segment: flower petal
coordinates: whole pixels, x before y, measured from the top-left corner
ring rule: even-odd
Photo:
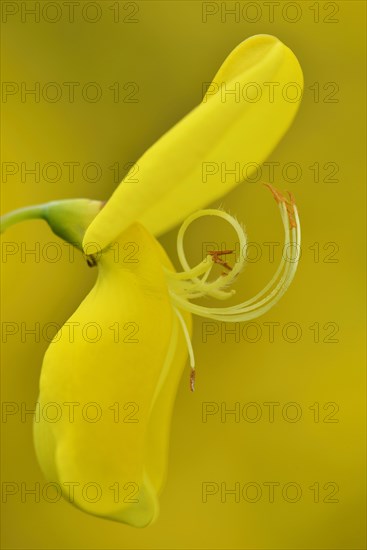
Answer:
[[[95,286],[50,345],[46,353],[41,375],[39,403],[41,411],[46,411],[51,402],[63,413],[56,422],[48,422],[44,415],[34,424],[35,444],[39,461],[47,479],[59,483],[65,497],[78,507],[89,513],[141,527],[153,521],[158,512],[157,494],[161,487],[165,471],[171,410],[178,382],[187,356],[186,345],[170,301],[162,265],[173,268],[160,246],[139,224],[134,224],[120,237],[118,262],[116,248],[105,252],[99,262],[99,276]],[[135,258],[124,246],[133,243],[137,245]],[[74,419],[69,416],[72,408]],[[185,320],[190,323],[190,315]]]
[[[301,68],[293,52],[275,37],[268,35],[257,35],[246,40],[233,50],[220,69],[209,88],[203,102],[156,142],[138,161],[135,182],[130,182],[128,176],[121,183],[105,206],[90,225],[85,235],[83,245],[93,242],[104,248],[134,221],[139,221],[151,232],[156,235],[163,233],[183,220],[187,215],[226,194],[243,178],[242,174],[222,180],[220,166],[232,171],[238,162],[242,167],[249,162],[255,167],[263,162],[284,134],[294,118],[300,102],[303,80]],[[211,163],[213,174],[203,179],[203,163]]]

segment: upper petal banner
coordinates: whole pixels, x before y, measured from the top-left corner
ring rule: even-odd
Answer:
[[[135,166],[138,170],[131,183],[128,174],[115,191],[110,199],[86,231],[83,244],[85,249],[89,243],[96,243],[103,249],[134,221],[139,221],[151,232],[156,235],[162,234],[182,221],[191,213],[227,194],[234,186],[244,179],[241,173],[223,181],[221,168],[233,170],[235,163],[246,164],[251,163],[247,175],[263,162],[280,140],[292,122],[300,103],[303,85],[303,77],[299,62],[291,50],[275,37],[268,35],[257,35],[246,40],[233,50],[221,67],[210,85],[202,102],[144,153]]]

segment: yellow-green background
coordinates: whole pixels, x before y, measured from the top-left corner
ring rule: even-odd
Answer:
[[[296,280],[282,301],[259,322],[298,322],[304,331],[301,341],[291,344],[278,337],[273,345],[264,336],[257,344],[222,342],[216,337],[201,343],[201,319],[196,320],[194,338],[198,377],[196,394],[190,395],[186,371],[180,386],[173,417],[168,478],[161,500],[161,513],[155,525],[142,530],[86,515],[67,503],[22,503],[16,496],[3,505],[3,548],[100,549],[104,548],[337,549],[365,549],[363,497],[364,491],[364,383],[363,364],[364,316],[363,212],[364,206],[364,2],[337,2],[339,23],[314,22],[310,7],[315,2],[299,2],[304,14],[298,23],[288,23],[277,11],[274,23],[269,22],[262,2],[263,15],[258,23],[210,18],[205,25],[201,20],[202,2],[139,1],[138,24],[111,23],[110,2],[101,2],[104,20],[93,25],[76,17],[75,23],[21,23],[19,15],[3,26],[2,51],[2,80],[33,82],[97,81],[106,87],[114,82],[136,81],[140,87],[138,104],[112,103],[110,95],[95,105],[81,101],[52,103],[12,100],[2,104],[3,162],[95,161],[105,167],[103,179],[97,184],[83,182],[35,183],[12,178],[2,186],[2,211],[58,198],[75,197],[108,198],[115,185],[109,165],[137,160],[143,151],[202,99],[202,82],[209,82],[228,53],[241,41],[256,33],[273,33],[294,50],[304,70],[306,91],[296,122],[269,160],[299,163],[303,169],[302,180],[293,184],[276,181],[277,186],[295,192],[303,226],[304,252]],[[59,263],[20,261],[19,255],[2,264],[3,321],[64,323],[93,283],[96,274],[78,257],[73,265],[64,257]],[[21,342],[15,337],[2,349],[3,400],[30,404],[36,401],[40,368],[47,343]],[[244,183],[224,199],[223,206],[245,221],[251,241],[281,240],[282,234],[275,204],[260,184]],[[274,423],[220,423],[218,416],[204,425],[201,421],[202,401],[233,402],[299,402],[304,415],[300,422],[291,424],[278,417]],[[218,497],[201,502],[201,482],[299,482],[305,496],[293,505],[277,497],[274,503],[220,502]],[[33,448],[31,417],[24,424],[13,418],[3,425],[3,481],[43,482]],[[12,228],[3,240],[45,244],[56,239],[40,221]],[[241,295],[250,297],[267,279],[274,267],[263,261],[250,265],[237,287]],[[339,484],[339,504],[313,503],[308,488],[315,481]],[[339,324],[338,344],[314,343],[309,326],[318,321],[321,326],[330,321]],[[308,407],[314,403],[337,402],[339,423],[314,423]],[[314,182],[309,165],[334,161],[340,166],[338,183]],[[336,82],[339,86],[338,103],[314,102],[310,84]],[[314,262],[309,245],[335,242],[339,246],[338,263]],[[200,255],[201,240],[222,240],[218,228],[202,223],[202,235],[190,233],[189,246],[193,258]],[[175,259],[175,230],[160,239],[168,252]],[[319,3],[321,18],[326,14],[324,1]]]

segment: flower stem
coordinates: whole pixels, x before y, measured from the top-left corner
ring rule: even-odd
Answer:
[[[1,217],[1,223],[0,232],[2,233],[6,230],[13,225],[26,220],[35,219],[44,219],[45,209],[45,205],[35,205],[27,207],[21,208],[8,213]]]
[[[0,223],[1,233],[8,229],[13,225],[20,222],[33,219],[42,219],[46,221],[53,232],[59,237],[78,248],[82,250],[82,243],[84,234],[89,225],[98,214],[105,203],[97,200],[83,199],[64,199],[42,204],[30,206],[15,210],[6,214],[0,218]]]

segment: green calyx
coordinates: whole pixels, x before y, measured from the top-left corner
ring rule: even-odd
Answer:
[[[1,234],[14,224],[27,220],[34,219],[41,219],[45,220],[56,235],[81,250],[82,246],[83,237],[88,227],[104,205],[103,201],[92,200],[88,199],[66,199],[64,200],[54,201],[44,204],[31,206],[12,211],[0,218],[1,230]]]

